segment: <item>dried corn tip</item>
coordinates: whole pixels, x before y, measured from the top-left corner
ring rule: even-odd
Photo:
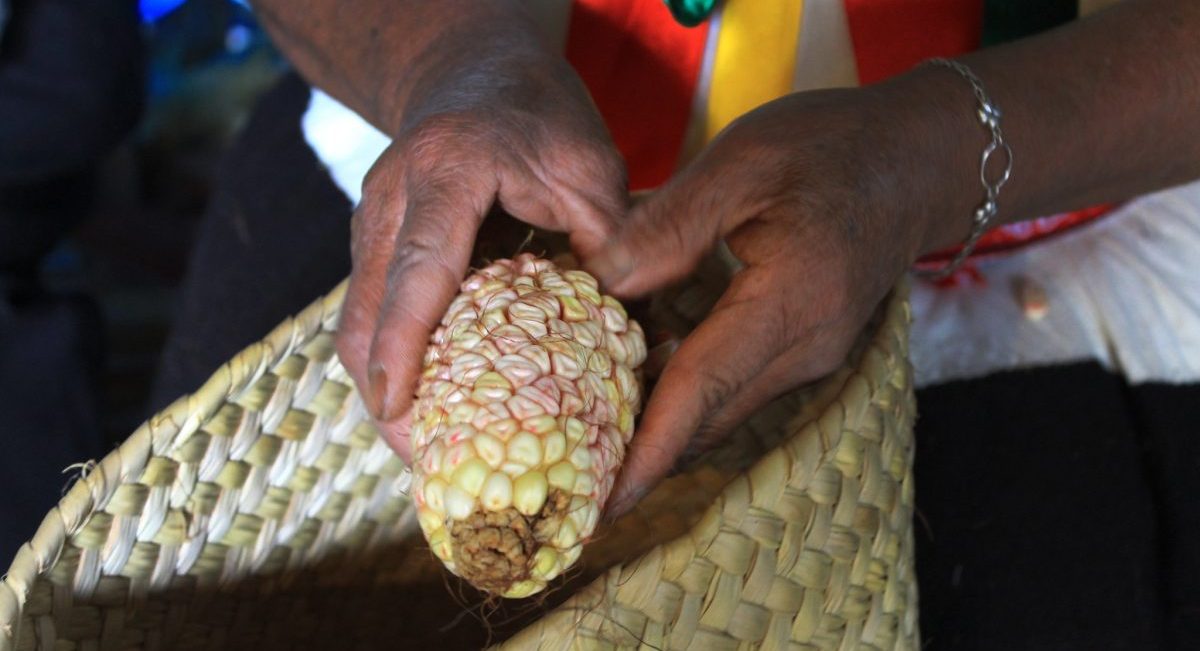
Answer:
[[[615,299],[600,294],[597,282],[584,271],[560,271],[553,263],[527,255],[497,262],[469,277],[433,337],[419,385],[414,416],[414,486],[419,522],[433,550],[449,569],[481,589],[514,599],[535,593],[578,560],[583,543],[592,535],[633,431],[633,419],[640,407],[640,389],[636,371],[647,355],[643,332]]]

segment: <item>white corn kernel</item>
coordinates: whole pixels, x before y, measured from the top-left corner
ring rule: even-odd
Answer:
[[[514,418],[523,420],[544,413],[543,408],[536,402],[526,396],[517,394],[504,403]]]
[[[573,380],[579,378],[582,374],[584,365],[580,363],[579,358],[574,355],[559,353],[555,353],[551,355],[551,360],[553,371],[556,375],[564,378]]]
[[[428,540],[431,549],[438,558],[444,561],[450,560],[452,556],[452,551],[447,531],[443,528],[430,535]]]
[[[500,471],[513,478],[519,477],[530,470],[529,466],[511,461],[505,461],[499,468]]]
[[[552,541],[555,546],[560,549],[566,549],[575,545],[578,541],[578,532],[575,525],[571,519],[568,518],[563,520]]]
[[[539,340],[544,338],[548,335],[548,330],[545,322],[541,320],[527,319],[522,318],[513,321],[512,325],[524,331],[528,336],[534,340]],[[538,310],[539,317],[542,313]]]
[[[495,472],[489,475],[483,485],[480,495],[480,502],[485,509],[497,512],[509,507],[512,503],[513,497],[513,483],[507,474]]]
[[[535,364],[543,375],[547,375],[551,373],[552,368],[549,353],[547,349],[541,346],[531,346],[521,350],[518,354],[528,359]],[[542,337],[547,336],[543,333]]]
[[[432,509],[422,509],[418,511],[418,522],[422,530],[425,534],[427,538],[437,531],[444,528],[444,524],[445,516],[443,512],[439,512]]]
[[[483,459],[473,458],[460,465],[454,472],[452,476],[452,483],[473,497],[478,496],[484,481],[490,472],[490,467]]]
[[[422,493],[424,499],[428,507],[434,511],[443,513],[445,512],[444,501],[444,492],[446,488],[446,483],[439,478],[435,477],[425,482]]]
[[[512,585],[502,596],[508,598],[517,599],[526,597],[540,590],[544,587],[545,583],[529,580],[523,580]]]
[[[577,495],[588,496],[592,496],[594,492],[594,480],[590,473],[582,472],[577,472],[574,483],[570,490]]]
[[[569,444],[574,445],[586,439],[588,431],[588,425],[578,418],[569,417],[564,420],[563,429],[567,440]]]
[[[570,462],[564,461],[551,466],[546,473],[548,483],[552,486],[561,490],[572,492],[577,483],[577,475],[580,474]]]
[[[553,431],[543,436],[543,456],[542,463],[548,466],[552,465],[563,459],[566,453],[566,439],[564,433],[557,431]]]
[[[515,508],[524,515],[532,516],[538,513],[544,505],[548,494],[548,485],[546,476],[536,472],[528,472],[515,479],[513,486],[514,491],[513,500]]]
[[[521,427],[525,430],[538,435],[544,435],[556,430],[558,427],[557,419],[552,416],[546,415],[542,415],[532,418],[522,420]]]
[[[507,455],[509,460],[532,467],[542,461],[542,447],[538,437],[530,432],[522,431],[513,436],[507,444]]]
[[[496,360],[495,367],[496,371],[509,381],[511,387],[520,387],[531,383],[541,375],[539,368],[530,360],[517,354],[507,354]]]
[[[520,430],[520,425],[514,418],[501,418],[488,423],[483,429],[485,433],[495,437],[501,441],[506,441],[515,433]]]
[[[462,463],[476,456],[476,452],[472,446],[466,443],[450,448],[443,457],[443,474],[452,474]]]
[[[548,546],[543,546],[534,554],[533,567],[531,573],[534,578],[545,581],[555,577],[560,572],[559,555],[554,549]]]
[[[568,461],[578,470],[586,472],[592,461],[592,455],[588,446],[580,444],[571,447],[568,454]]]
[[[472,439],[472,443],[478,456],[492,468],[497,468],[505,461],[505,448],[503,443],[495,437],[485,433],[478,435]]]
[[[444,499],[446,507],[446,515],[450,518],[456,520],[464,520],[469,517],[474,510],[475,506],[475,501],[472,496],[456,486],[452,485],[446,488]]]
[[[452,422],[470,423],[478,409],[477,405],[468,401],[462,401],[452,407],[447,416],[448,420]]]
[[[574,563],[578,561],[582,551],[582,545],[577,545],[570,548],[561,553],[563,567],[570,567],[574,565]]]

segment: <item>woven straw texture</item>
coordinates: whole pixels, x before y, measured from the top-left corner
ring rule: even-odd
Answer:
[[[116,450],[84,473],[16,557],[0,588],[0,650],[389,648],[614,649],[916,649],[918,644],[912,534],[912,423],[914,404],[907,353],[908,310],[902,289],[893,294],[842,369],[817,385],[776,400],[744,425],[725,443],[658,487],[631,514],[598,534],[572,578],[546,597],[496,605],[445,574],[423,542],[407,492],[409,472],[378,437],[332,346],[344,284],[223,366],[201,389],[154,416]],[[703,317],[729,276],[709,270],[649,307],[654,326],[683,333]]]

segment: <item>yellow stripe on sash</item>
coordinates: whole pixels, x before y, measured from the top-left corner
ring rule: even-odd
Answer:
[[[738,117],[762,104],[787,94],[792,90],[798,41],[804,5],[804,0],[728,0],[722,9],[719,36],[711,77],[705,124],[705,140],[709,141],[722,129]]]

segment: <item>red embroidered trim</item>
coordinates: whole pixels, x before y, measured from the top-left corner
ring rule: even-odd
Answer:
[[[860,82],[866,85],[906,71],[923,60],[933,57],[951,57],[978,49],[981,37],[984,5],[982,0],[845,0],[845,6]]]
[[[1119,204],[1106,204],[1071,212],[1014,223],[999,227],[988,232],[981,238],[968,260],[976,262],[985,259],[998,257],[1036,242],[1052,238],[1093,222],[1112,212]],[[957,253],[959,246],[932,253],[920,259],[915,266],[918,270],[934,270],[943,265]]]
[[[664,3],[656,0],[574,0],[568,34],[566,55],[586,84],[629,167],[630,186],[633,191],[658,187],[667,181],[676,168],[691,114],[694,96],[701,69],[708,29],[707,21],[694,28],[685,28],[675,21]]]

